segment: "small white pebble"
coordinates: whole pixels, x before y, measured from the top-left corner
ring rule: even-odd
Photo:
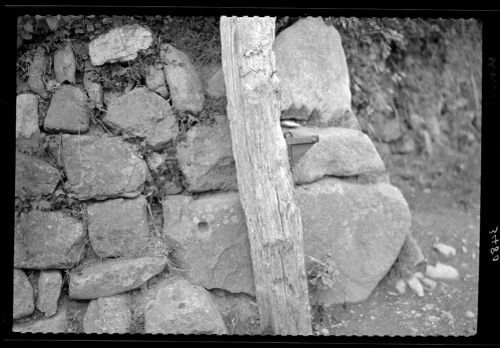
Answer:
[[[422,278],[421,280],[424,286],[430,290],[432,291],[433,290],[437,287],[437,283],[434,281],[430,279],[426,278]]]
[[[321,334],[325,335],[329,335],[329,330],[325,328],[323,328],[319,331],[321,331]]]
[[[475,259],[476,259],[476,253],[474,252],[472,252],[472,258]]]
[[[467,253],[467,248],[464,246],[462,246],[461,249],[464,254]]]
[[[436,279],[441,279],[454,280],[459,278],[459,274],[458,272],[454,267],[439,262],[435,265],[437,266],[427,265],[426,271],[426,275],[429,277]]]
[[[437,250],[438,252],[446,257],[455,256],[456,254],[456,250],[454,247],[447,245],[443,243],[437,243],[433,245],[433,248]]]
[[[424,296],[424,290],[422,285],[419,280],[419,279],[414,276],[411,277],[411,278],[407,280],[407,282],[409,286],[417,295],[417,296],[422,297]]]
[[[433,315],[429,315],[427,318],[427,320],[428,320],[433,323],[435,323],[439,321],[441,319],[438,317]]]
[[[468,311],[465,313],[466,317],[471,318],[475,318],[475,314],[473,312],[469,311]]]
[[[406,283],[401,279],[400,279],[396,282],[395,287],[399,294],[404,294],[406,291]]]

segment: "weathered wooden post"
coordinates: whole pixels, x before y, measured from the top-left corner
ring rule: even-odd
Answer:
[[[288,161],[286,143],[280,128],[279,80],[275,74],[272,46],[275,34],[275,17],[222,17],[220,22],[222,51],[222,62],[228,102],[227,111],[229,120],[241,202],[245,213],[250,243],[257,300],[262,328],[268,332],[279,335],[312,335],[307,282],[304,259],[301,215],[293,197],[293,183]]]

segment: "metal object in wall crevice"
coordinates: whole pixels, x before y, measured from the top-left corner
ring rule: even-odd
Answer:
[[[313,145],[319,141],[319,136],[317,135],[297,137],[293,137],[292,132],[286,132],[284,135],[287,145],[288,156],[290,163],[290,167],[293,168]]]

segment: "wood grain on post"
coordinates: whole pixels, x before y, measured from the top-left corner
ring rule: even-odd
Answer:
[[[312,335],[307,282],[304,259],[301,215],[293,197],[293,183],[287,155],[286,143],[280,128],[280,113],[279,82],[275,72],[274,55],[272,49],[275,33],[275,17],[222,17],[220,23],[222,51],[222,62],[228,102],[227,111],[229,120],[241,202],[245,213],[251,252],[257,301],[262,328],[270,333],[280,335]]]

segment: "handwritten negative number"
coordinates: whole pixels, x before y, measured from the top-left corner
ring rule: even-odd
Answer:
[[[493,234],[491,242],[492,243],[496,245],[490,249],[490,252],[493,257],[493,259],[491,259],[495,262],[498,261],[500,257],[499,254],[494,254],[498,252],[500,248],[497,244],[499,241],[498,236],[497,238],[496,232],[498,231],[498,227],[494,230],[492,230],[488,233]]]

